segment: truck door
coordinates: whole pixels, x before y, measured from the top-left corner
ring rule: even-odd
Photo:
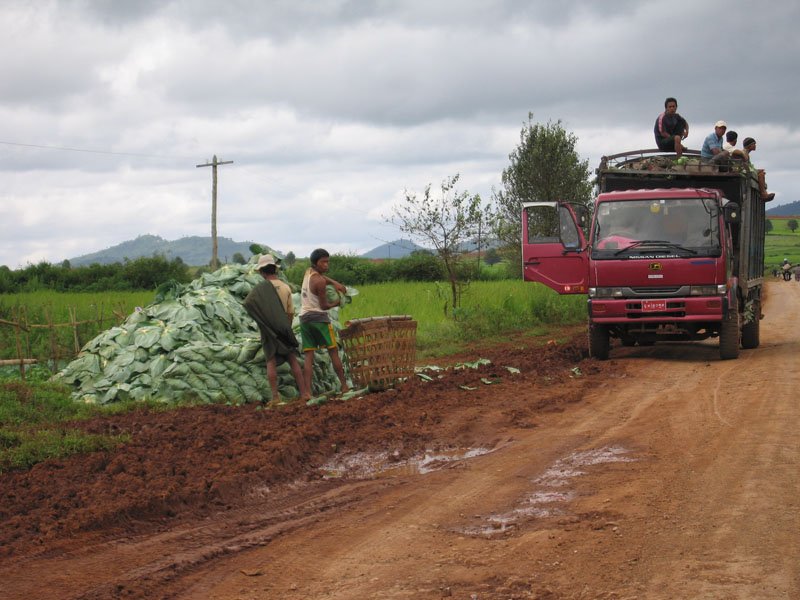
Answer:
[[[564,202],[532,202],[523,204],[522,225],[522,255],[524,280],[543,283],[560,294],[585,294],[588,290],[588,255],[584,231],[580,225],[585,225],[587,216],[585,207],[574,207]]]

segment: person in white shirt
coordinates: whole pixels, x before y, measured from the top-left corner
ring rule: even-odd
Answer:
[[[731,130],[726,132],[726,140],[723,144],[723,150],[727,151],[731,153],[736,149],[735,147],[738,139],[738,135],[736,131]]]

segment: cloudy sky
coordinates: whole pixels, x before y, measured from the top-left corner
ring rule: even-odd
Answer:
[[[211,233],[211,168],[196,168],[213,157],[234,163],[219,167],[218,234],[239,241],[255,241],[303,257],[320,245],[332,252],[361,253],[402,235],[386,218],[407,191],[418,192],[460,173],[460,189],[490,200],[530,111],[540,123],[559,120],[578,138],[578,151],[593,170],[601,155],[653,146],[652,125],[667,95],[679,98],[679,111],[690,123],[689,147],[698,149],[718,118],[759,143],[753,162],[765,170],[776,205],[800,200],[800,34],[800,4],[787,0],[619,1],[479,0],[3,0],[0,9],[0,263],[14,269],[44,260],[55,263],[150,233],[169,240]]]

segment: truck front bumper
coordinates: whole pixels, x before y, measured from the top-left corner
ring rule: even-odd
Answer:
[[[601,299],[595,298],[589,300],[589,316],[594,323],[656,323],[668,321],[696,321],[700,322],[721,321],[723,317],[724,298],[719,296],[690,297],[649,299]]]

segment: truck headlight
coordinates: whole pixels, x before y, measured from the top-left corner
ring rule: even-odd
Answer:
[[[715,296],[720,295],[725,293],[725,286],[711,285],[702,285],[698,286],[690,286],[690,296]],[[719,289],[722,288],[722,291]]]
[[[597,288],[589,288],[589,297],[594,298],[623,298],[623,288],[617,287],[599,287]]]

